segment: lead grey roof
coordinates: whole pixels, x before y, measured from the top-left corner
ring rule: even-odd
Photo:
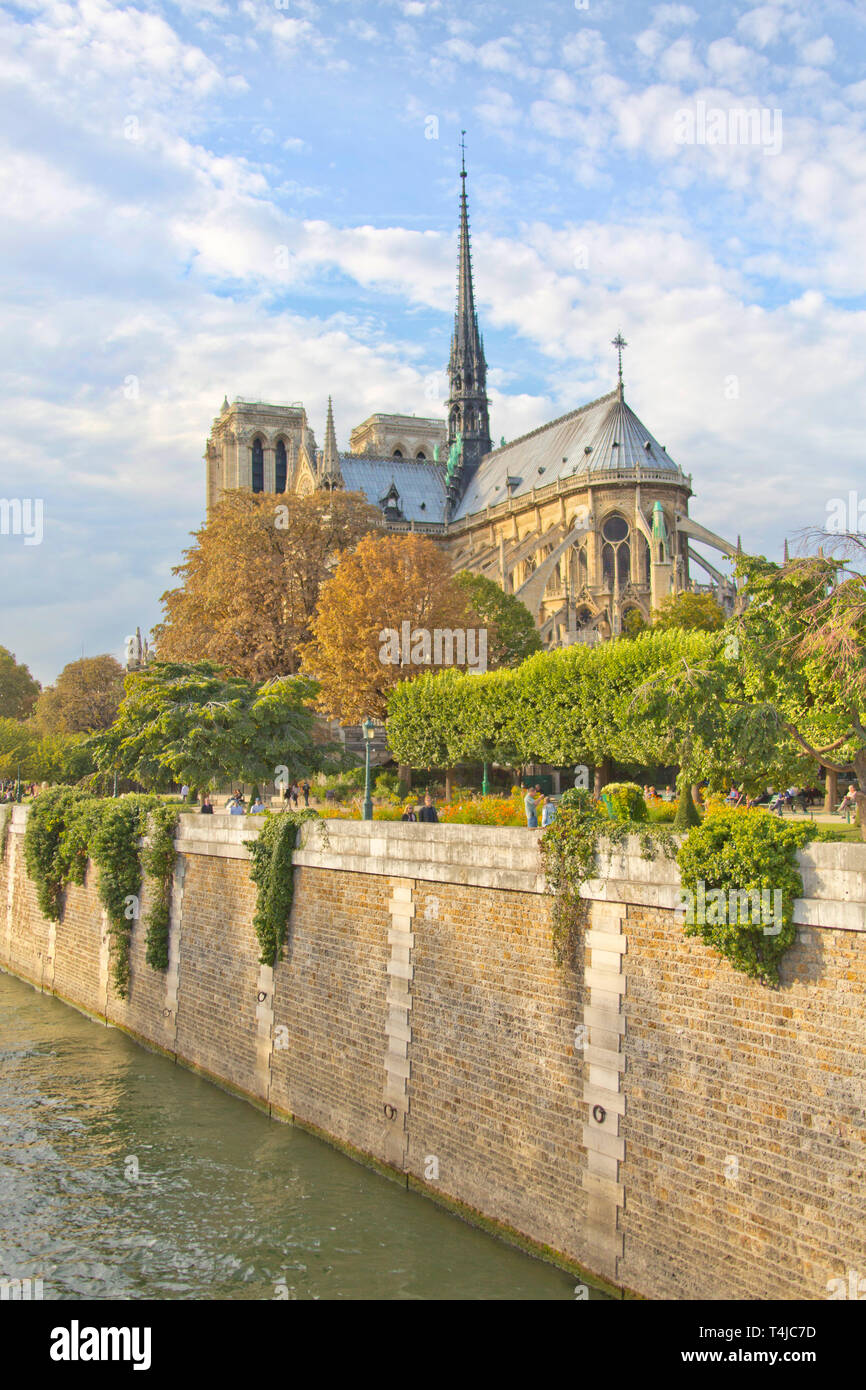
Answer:
[[[406,521],[441,523],[444,519],[445,501],[444,466],[430,461],[394,458],[377,459],[360,455],[340,454],[340,468],[346,490],[363,492],[372,505],[379,507],[393,482],[399,495],[400,506]]]
[[[486,455],[470,482],[453,515],[453,519],[469,516],[508,498],[507,479],[514,480],[510,496],[516,497],[577,473],[595,474],[633,469],[682,477],[680,470],[615,389],[603,397],[525,435]]]

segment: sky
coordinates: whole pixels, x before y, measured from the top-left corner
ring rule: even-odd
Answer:
[[[693,481],[695,519],[752,550],[780,559],[783,540],[866,497],[862,449],[866,424],[866,7],[861,0],[773,0],[769,3],[657,4],[633,0],[258,0],[123,4],[26,0],[0,8],[2,219],[0,223],[0,365],[7,424],[0,464],[0,498],[30,505],[0,512],[0,640],[46,684],[70,660],[107,651],[122,657],[126,635],[159,621],[161,596],[204,514],[204,443],[225,395],[304,405],[321,446],[329,393],[342,450],[353,426],[375,411],[442,415],[455,288],[460,132],[465,128],[476,294],[489,368],[492,435],[511,439],[612,389],[616,379],[615,333],[623,331],[626,399]]]

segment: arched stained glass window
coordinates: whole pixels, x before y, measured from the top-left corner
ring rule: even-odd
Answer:
[[[257,438],[253,441],[252,450],[252,491],[256,493],[263,492],[264,476],[263,444],[261,438]]]
[[[287,456],[285,442],[279,439],[276,446],[275,457],[275,492],[280,493],[285,491],[287,476]]]

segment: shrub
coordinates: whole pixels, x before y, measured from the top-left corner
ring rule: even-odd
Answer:
[[[609,783],[603,789],[601,799],[611,819],[618,821],[647,822],[650,818],[641,788],[637,784],[625,782],[626,783]]]
[[[690,903],[693,910],[703,894],[704,912],[692,910],[693,921],[686,920],[685,935],[699,936],[733,963],[734,967],[767,984],[778,983],[778,963],[795,938],[793,903],[803,892],[802,880],[795,852],[815,836],[815,827],[803,822],[783,822],[765,811],[731,809],[708,814],[701,825],[692,829],[677,855],[683,887],[692,895]],[[775,917],[776,902],[773,898],[772,929],[767,931],[767,898],[759,897],[763,908],[756,923],[752,896],[779,892],[781,913]]]

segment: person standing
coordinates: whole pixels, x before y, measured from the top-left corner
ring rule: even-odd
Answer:
[[[415,809],[413,805],[408,805],[405,808],[401,817],[401,821],[408,822],[417,823],[418,819]]]
[[[528,788],[524,800],[524,805],[527,822],[527,828],[538,828],[537,813],[537,805],[534,792],[538,789]]]
[[[556,814],[557,807],[551,796],[545,796],[543,802],[542,813],[541,828],[545,828],[551,824]]]
[[[200,814],[213,815],[213,806],[207,793],[203,793],[200,809]]]
[[[421,808],[418,816],[419,822],[438,823],[438,816],[430,794],[429,792],[425,794],[424,804]]]
[[[304,798],[305,807],[309,807],[310,787],[309,781],[305,778],[301,788]]]

